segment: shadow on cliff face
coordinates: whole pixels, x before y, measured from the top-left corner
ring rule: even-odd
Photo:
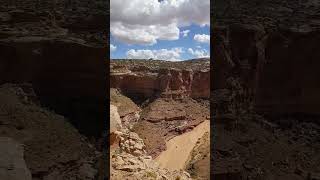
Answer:
[[[1,40],[0,52],[6,52],[5,56],[0,59],[0,68],[7,70],[0,72],[1,77],[0,82],[3,83],[9,82],[14,83],[31,82],[37,95],[43,105],[68,118],[77,129],[84,135],[89,136],[100,137],[105,126],[107,93],[106,83],[107,81],[106,72],[107,66],[104,61],[106,49],[102,47],[88,45],[74,40],[65,40],[53,38],[31,37],[13,39],[15,38]]]
[[[40,101],[42,105],[67,118],[74,126],[74,127],[78,129],[81,134],[91,137],[100,138],[104,130],[106,125],[105,121],[106,117],[105,110],[105,104],[101,99],[87,98],[80,97],[76,98],[60,97],[40,97]]]
[[[319,159],[319,103],[318,82],[319,72],[316,68],[318,63],[319,55],[318,47],[315,42],[319,39],[319,30],[305,28],[299,30],[292,28],[279,29],[275,32],[264,32],[266,28],[248,24],[217,26],[215,39],[213,79],[214,83],[213,102],[216,106],[214,117],[216,122],[214,127],[215,137],[210,138],[214,143],[214,158],[212,171],[215,179],[306,179],[313,177],[318,178],[319,166],[315,159]],[[232,167],[231,172],[225,169]]]
[[[160,92],[157,92],[153,93],[154,95],[150,97],[151,96],[146,96],[145,94],[141,93],[133,93],[129,91],[123,90],[120,91],[125,95],[125,96],[129,98],[136,104],[141,107],[141,106],[145,106],[150,103],[154,101],[159,95],[160,97]]]

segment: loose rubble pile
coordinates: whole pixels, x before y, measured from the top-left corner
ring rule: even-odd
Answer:
[[[186,180],[190,179],[190,175],[186,172],[182,171],[170,172],[168,170],[162,169],[155,163],[151,156],[147,155],[146,151],[146,147],[142,139],[135,133],[124,127],[118,126],[117,131],[114,132],[118,141],[112,141],[119,144],[111,144],[110,160],[111,168],[111,179],[115,180],[128,179],[132,180],[149,179],[155,179],[164,180],[177,179]],[[111,116],[111,123],[116,120],[115,116]],[[111,110],[113,115],[117,111],[112,110]]]

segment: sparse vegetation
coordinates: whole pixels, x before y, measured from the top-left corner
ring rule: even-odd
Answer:
[[[167,69],[168,68],[173,68],[185,70],[189,69],[196,70],[209,70],[210,68],[210,59],[206,58],[202,58],[204,59],[193,59],[184,61],[176,62],[167,61],[161,60],[147,60],[137,59],[133,60],[129,59],[115,59],[111,60],[110,65],[115,64],[119,65],[126,66],[130,69],[134,67],[141,66],[147,67],[148,68],[152,71],[153,70],[157,70],[161,68]]]
[[[157,178],[157,174],[154,172],[150,171],[146,171],[145,176],[145,177],[155,179]]]

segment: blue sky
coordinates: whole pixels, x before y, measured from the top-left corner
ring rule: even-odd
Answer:
[[[179,2],[174,0],[165,0],[161,1],[153,0],[111,0],[111,20],[110,29],[111,33],[110,42],[110,55],[112,59],[138,58],[147,59],[149,58],[176,61],[210,56],[210,34],[209,19],[210,15],[209,0],[180,0]],[[186,34],[182,32],[190,31]]]

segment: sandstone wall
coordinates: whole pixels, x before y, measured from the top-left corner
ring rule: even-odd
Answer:
[[[132,98],[137,97],[145,98],[145,99],[160,95],[171,96],[175,97],[178,96],[190,96],[194,98],[209,98],[210,94],[210,71],[194,71],[190,70],[168,69],[160,69],[155,72],[127,72],[121,73],[117,72],[111,73],[110,78],[110,84],[111,88],[117,88],[122,90],[124,94]]]

